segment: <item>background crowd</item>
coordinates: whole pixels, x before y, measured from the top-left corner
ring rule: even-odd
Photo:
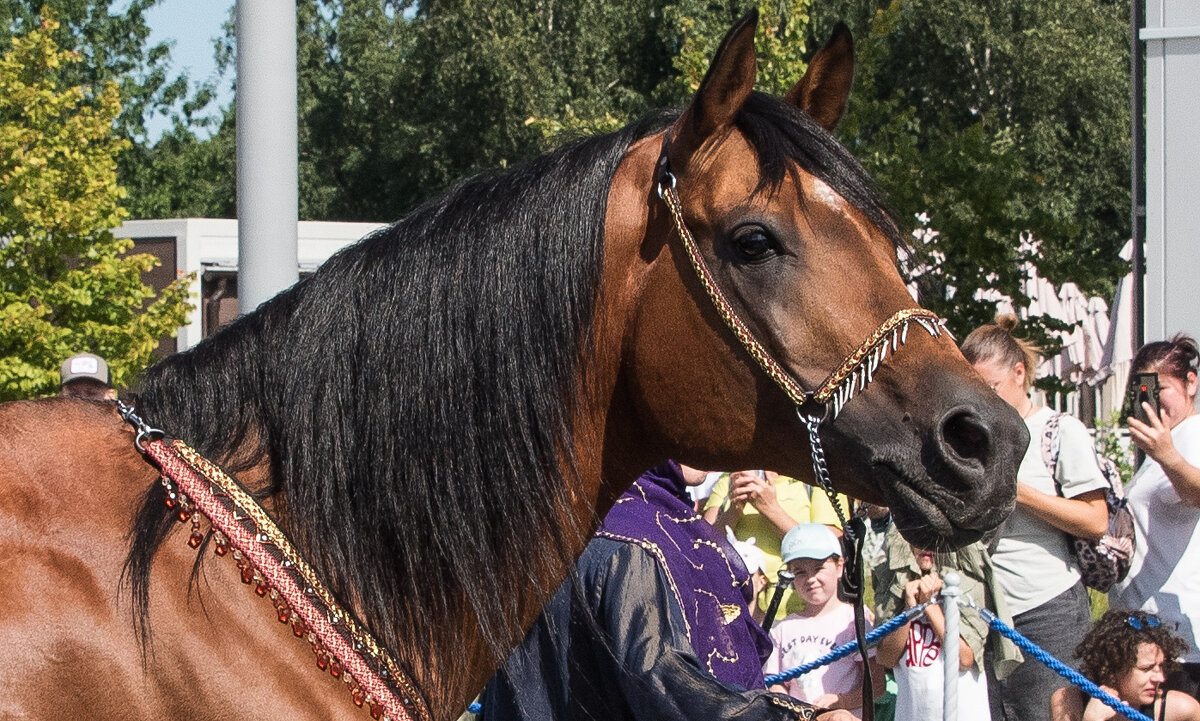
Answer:
[[[962,593],[1058,659],[1079,669],[1110,694],[1154,719],[1200,720],[1200,657],[1195,630],[1199,617],[1200,426],[1195,405],[1200,347],[1187,335],[1146,345],[1136,354],[1132,373],[1157,373],[1157,407],[1143,407],[1144,419],[1127,418],[1131,441],[1145,458],[1123,490],[1137,535],[1125,575],[1103,595],[1087,589],[1073,538],[1095,544],[1110,533],[1109,483],[1087,430],[1077,419],[1038,405],[1030,391],[1038,349],[1015,335],[1016,317],[1001,317],[969,334],[962,352],[993,390],[1024,418],[1032,440],[1018,471],[1017,508],[993,537],[955,551],[913,547],[889,523],[886,509],[859,507],[871,520],[866,547],[873,567],[873,619],[879,624],[919,605],[923,611],[882,639],[864,664],[854,655],[764,687],[763,679],[807,664],[855,638],[854,613],[838,591],[844,563],[837,503],[848,517],[854,504],[765,469],[717,474],[671,463],[643,476],[612,510],[596,539],[606,539],[602,554],[585,553],[585,582],[569,581],[560,592],[557,623],[551,611],[485,693],[485,718],[543,718],[520,703],[529,694],[556,699],[555,718],[572,718],[596,700],[596,686],[610,705],[621,699],[617,718],[705,719],[750,716],[834,719],[862,718],[864,704],[871,704],[875,717],[911,721],[941,717],[946,626],[937,600],[948,571],[959,574]],[[959,718],[975,721],[1100,721],[1122,717],[1016,647],[968,608],[962,614],[959,635]],[[596,648],[583,652],[569,642],[584,616],[597,620],[614,662],[608,670],[577,674],[582,658],[596,661]],[[656,539],[636,531],[628,516],[656,498],[653,527],[689,528],[690,541]],[[727,569],[729,577],[700,584],[694,569]],[[630,572],[632,546],[652,552]],[[670,656],[670,664],[649,663],[646,649]],[[561,613],[574,596],[577,613],[591,606],[592,614]],[[864,698],[865,678],[873,679],[874,698]],[[698,556],[717,550],[722,564]],[[547,683],[547,673],[568,675]],[[756,659],[748,679],[746,658]]]

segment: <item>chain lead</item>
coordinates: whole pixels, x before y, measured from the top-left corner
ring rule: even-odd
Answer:
[[[150,426],[137,415],[134,406],[125,403],[118,399],[116,403],[118,412],[125,421],[134,427],[136,433],[134,444],[140,452],[146,453],[145,442],[149,440],[156,440],[165,436],[164,431]]]

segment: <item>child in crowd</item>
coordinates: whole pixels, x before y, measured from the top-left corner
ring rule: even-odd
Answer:
[[[764,554],[764,573],[773,582],[782,564],[780,546],[783,536],[797,524],[813,522],[831,525],[840,533],[838,515],[826,494],[796,479],[767,470],[741,470],[723,476],[713,487],[703,513],[705,520],[717,528],[731,527],[739,539],[756,538],[758,547]],[[779,607],[780,616],[799,611],[803,604],[791,588],[786,588]],[[770,603],[772,590],[764,590],[758,598],[758,607],[766,609]],[[838,497],[843,509],[848,508],[848,502],[843,495]]]
[[[835,533],[825,524],[809,523],[796,526],[784,536],[781,546],[781,557],[788,570],[795,574],[794,588],[805,604],[801,611],[791,614],[773,626],[770,633],[774,647],[763,669],[766,675],[777,674],[815,660],[837,647],[854,640],[853,608],[838,598],[837,587],[843,568],[840,545]],[[863,669],[858,656],[854,654],[815,669],[795,679],[771,686],[770,690],[786,693],[810,704],[829,709],[846,709],[861,719]],[[872,661],[874,688],[883,691],[882,674]]]
[[[886,535],[887,562],[875,569],[876,618],[889,619],[909,609],[932,600],[943,587],[942,576],[949,571],[959,572],[962,593],[983,607],[988,597],[980,570],[986,563],[982,546],[974,544],[954,553],[938,554],[910,545],[893,529]],[[921,721],[943,717],[945,619],[940,606],[935,602],[927,606],[924,613],[885,637],[878,646],[876,659],[882,667],[892,669],[896,685],[895,721]],[[983,670],[983,654],[989,628],[977,612],[965,610],[960,614],[959,653],[958,719],[962,721],[990,721],[986,676]]]

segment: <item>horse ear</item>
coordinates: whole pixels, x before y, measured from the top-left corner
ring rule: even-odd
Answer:
[[[756,62],[754,38],[759,12],[754,8],[745,14],[724,38],[710,64],[709,68],[689,106],[676,122],[672,134],[670,153],[672,160],[681,170],[689,158],[710,137],[733,124],[734,119],[753,88],[756,74]]]
[[[838,22],[832,32],[830,39],[814,56],[808,66],[805,74],[787,94],[786,100],[805,112],[824,128],[832,132],[843,117],[853,82],[854,70],[854,43],[852,33],[843,22]]]

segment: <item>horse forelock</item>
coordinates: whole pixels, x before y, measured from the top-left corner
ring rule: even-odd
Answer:
[[[761,177],[759,190],[777,188],[787,174],[794,171],[790,161],[829,186],[866,217],[898,248],[905,242],[876,182],[846,148],[831,134],[805,113],[781,98],[753,91],[738,116],[736,124],[758,154]]]
[[[476,617],[488,646],[499,656],[520,640],[513,600],[521,587],[547,598],[572,559],[568,550],[590,531],[589,518],[573,527],[569,477],[574,460],[571,422],[578,375],[586,361],[603,249],[605,207],[614,170],[631,143],[654,128],[640,123],[613,134],[572,144],[512,171],[469,179],[399,222],[335,254],[318,271],[198,346],[155,365],[144,378],[139,404],[145,418],[235,472],[268,459],[282,524],[325,581],[389,646],[404,638],[432,639],[460,634],[461,613]],[[127,567],[139,616],[145,623],[149,562],[170,528],[159,491],[150,490],[134,530]]]

